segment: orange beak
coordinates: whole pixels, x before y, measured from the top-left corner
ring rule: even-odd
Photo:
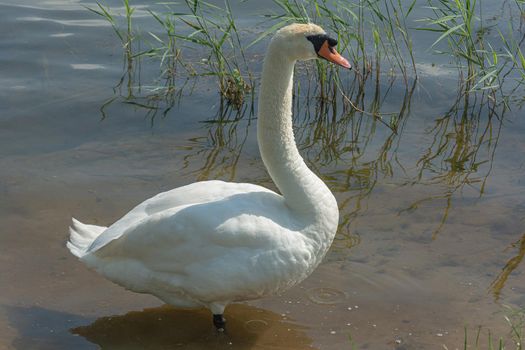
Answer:
[[[318,52],[318,55],[323,58],[331,62],[341,66],[348,69],[352,69],[351,64],[332,47],[329,46],[328,41],[325,41],[322,45]]]

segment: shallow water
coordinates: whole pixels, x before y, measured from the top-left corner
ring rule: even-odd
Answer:
[[[25,0],[16,5],[0,3],[0,25],[3,33],[0,42],[0,213],[3,228],[0,238],[0,349],[165,349],[169,348],[348,349],[352,342],[360,349],[437,349],[462,347],[465,324],[473,337],[478,326],[483,326],[482,339],[486,339],[489,327],[495,336],[508,337],[504,306],[525,307],[523,257],[525,205],[525,117],[517,104],[501,118],[488,119],[483,108],[478,118],[453,117],[438,123],[455,102],[456,71],[447,64],[419,61],[420,83],[407,93],[397,81],[383,99],[382,110],[398,111],[404,99],[411,103],[398,134],[364,116],[342,119],[334,130],[312,115],[296,118],[297,138],[303,155],[312,168],[322,175],[338,199],[342,216],[340,230],[329,255],[311,277],[283,295],[228,307],[229,333],[219,337],[213,331],[206,311],[182,311],[163,306],[155,298],[128,292],[85,268],[66,250],[67,230],[71,216],[93,224],[110,224],[142,200],[161,191],[203,179],[218,178],[273,186],[260,161],[255,138],[255,120],[247,116],[235,124],[202,123],[218,115],[219,101],[213,83],[203,81],[164,117],[156,116],[153,126],[143,109],[124,103],[121,97],[106,107],[104,120],[99,108],[116,95],[113,89],[123,74],[121,49],[108,24],[86,11],[80,2]],[[242,24],[262,9],[250,2],[248,7],[239,6]],[[430,57],[424,35],[414,41],[424,46],[417,56]],[[156,70],[143,63],[145,77]],[[260,66],[260,56],[252,55],[253,66]],[[380,84],[383,94],[389,85],[387,78]],[[141,27],[152,25],[144,16]],[[334,142],[342,134],[343,143]]]

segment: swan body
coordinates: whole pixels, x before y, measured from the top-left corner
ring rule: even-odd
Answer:
[[[74,219],[70,231],[69,250],[88,266],[114,282],[136,292],[152,294],[169,304],[182,307],[207,307],[216,315],[222,316],[225,306],[231,302],[253,299],[282,292],[303,280],[316,268],[329,248],[335,235],[338,223],[338,208],[335,198],[325,184],[306,166],[295,145],[291,119],[293,70],[296,60],[314,59],[321,56],[349,68],[348,62],[339,56],[323,30],[314,24],[293,24],[278,31],[271,42],[265,59],[259,99],[257,135],[263,163],[282,194],[254,184],[217,181],[198,182],[161,193],[143,202],[109,227],[86,225]],[[321,47],[330,49],[322,54]]]

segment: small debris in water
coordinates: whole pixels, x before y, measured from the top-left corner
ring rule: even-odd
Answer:
[[[400,339],[395,339],[395,343],[397,344],[401,344],[402,342],[402,340]]]
[[[332,330],[331,332],[330,330],[330,334],[334,335],[335,333],[336,335],[336,331]]]
[[[437,333],[436,335],[439,337],[443,337],[443,333]]]

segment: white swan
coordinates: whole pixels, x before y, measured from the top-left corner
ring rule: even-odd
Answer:
[[[338,208],[335,198],[325,184],[306,166],[295,145],[291,119],[293,71],[296,60],[306,60],[321,57],[350,69],[349,62],[333,49],[337,42],[327,36],[322,28],[313,24],[293,24],[280,29],[271,41],[264,63],[259,100],[257,134],[261,155],[267,169],[282,195],[257,185],[216,181],[199,182],[161,193],[143,202],[109,227],[86,225],[74,219],[70,231],[69,250],[88,266],[112,281],[132,291],[152,294],[169,304],[181,307],[207,307],[212,311],[214,324],[219,329],[224,329],[225,320],[222,316],[226,305],[231,302],[253,299],[284,291],[305,279],[320,262],[330,246],[338,225]]]

